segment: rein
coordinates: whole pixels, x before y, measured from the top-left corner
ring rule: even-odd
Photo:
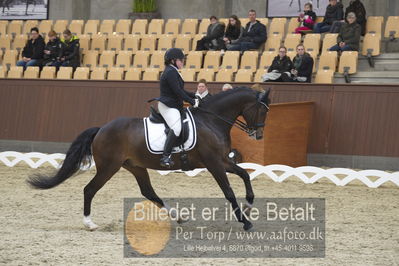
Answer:
[[[253,125],[255,126],[248,126],[248,124],[238,119],[237,119],[234,121],[229,120],[215,113],[200,107],[195,108],[203,112],[210,114],[223,121],[232,126],[234,126],[248,134],[251,134],[251,131],[253,128],[262,127],[264,126],[264,123],[258,124]],[[258,103],[262,104],[264,106],[269,110],[269,108],[267,105],[260,101],[258,101],[258,102],[248,108],[248,109],[252,108]],[[258,109],[255,117],[254,120],[255,120],[258,115],[259,110]]]

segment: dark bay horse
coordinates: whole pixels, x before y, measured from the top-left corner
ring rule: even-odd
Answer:
[[[29,178],[28,181],[34,188],[47,189],[55,187],[76,173],[81,166],[90,162],[92,156],[95,162],[97,173],[91,181],[84,187],[84,223],[91,231],[98,227],[90,218],[91,204],[93,197],[118,170],[122,167],[129,171],[135,176],[143,196],[154,202],[157,206],[168,209],[168,205],[159,198],[152,187],[147,169],[170,170],[160,166],[160,155],[151,154],[147,149],[144,136],[143,118],[118,118],[106,124],[100,128],[96,127],[85,130],[74,141],[67,152],[66,157],[61,167],[54,176],[43,176],[37,175]],[[241,87],[216,94],[197,109],[191,109],[196,125],[198,136],[197,144],[188,154],[191,165],[195,168],[207,168],[222,190],[226,198],[231,204],[238,221],[243,223],[244,230],[249,230],[252,226],[251,222],[242,213],[239,207],[234,193],[227,178],[226,172],[235,173],[243,179],[246,190],[246,198],[249,207],[253,205],[254,196],[248,173],[227,158],[231,148],[230,132],[234,122],[238,116],[242,116],[246,122],[245,128],[250,136],[257,139],[263,138],[264,123],[269,109],[269,90],[260,92],[245,87]],[[173,157],[175,164],[172,170],[176,170],[181,168],[177,153]]]

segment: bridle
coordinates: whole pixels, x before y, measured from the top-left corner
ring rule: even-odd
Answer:
[[[248,134],[249,136],[253,136],[258,128],[266,126],[265,125],[265,123],[257,123],[256,121],[259,114],[259,108],[257,108],[256,113],[257,114],[253,116],[253,123],[250,125],[238,119],[237,118],[234,122],[221,116],[215,113],[200,107],[195,108],[203,112],[208,113],[214,116],[232,126],[234,126]],[[258,106],[258,103],[262,105],[266,108],[267,112],[270,110],[270,107],[265,103],[261,100],[263,98],[258,96],[257,98],[257,102],[248,107],[244,109],[242,113],[251,109]]]

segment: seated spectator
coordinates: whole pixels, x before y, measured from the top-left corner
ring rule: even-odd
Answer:
[[[314,25],[316,20],[316,13],[314,12],[313,11],[312,3],[309,2],[304,5],[304,13],[301,13],[298,18],[299,23],[300,21],[300,25],[299,27],[295,29],[295,33],[301,33],[304,31],[309,31],[313,30]]]
[[[353,12],[354,13],[356,17],[356,21],[361,27],[361,34],[364,35],[365,35],[366,29],[366,21],[367,23],[366,15],[366,11],[364,6],[361,2],[360,0],[352,0],[349,5],[346,9],[345,13],[345,17],[347,17],[349,13]]]
[[[229,19],[229,23],[228,24],[223,38],[224,44],[225,45],[224,49],[226,49],[230,48],[232,44],[235,44],[242,35],[244,30],[242,26],[241,27],[241,22],[236,15],[232,15]]]
[[[197,46],[196,49],[197,51],[206,50],[219,50],[223,48],[223,38],[225,27],[224,23],[220,23],[217,18],[216,16],[211,16],[210,19],[210,24],[208,27],[206,36],[201,39],[197,42]]]
[[[211,96],[211,95],[208,90],[206,80],[204,79],[200,79],[197,86],[197,90],[195,94],[197,96],[203,100],[201,101],[205,101],[208,100]]]
[[[266,27],[260,22],[256,18],[256,10],[249,10],[249,21],[246,25],[242,36],[236,43],[231,45],[227,50],[239,51],[243,52],[247,50],[253,49],[257,49],[265,42],[267,38]]]
[[[268,69],[268,73],[264,74],[262,77],[262,81],[265,82],[269,81],[280,82],[287,82],[292,81],[291,78],[291,74],[290,72],[293,67],[293,65],[291,59],[286,55],[287,51],[286,47],[283,46],[279,48],[279,55],[276,56],[273,61],[271,65]]]
[[[226,91],[232,89],[233,89],[232,85],[228,83],[224,84],[222,87],[222,91]]]
[[[337,21],[343,20],[343,6],[342,4],[337,2],[337,0],[329,0],[329,4],[330,3],[327,7],[324,18],[323,22],[315,24],[314,31],[316,33],[320,33],[329,32],[333,23]]]
[[[44,59],[42,65],[45,66],[54,66],[58,67],[63,63],[59,60],[61,59],[63,50],[62,49],[63,46],[55,31],[51,30],[48,34],[49,40],[44,49]]]
[[[39,29],[37,27],[33,27],[30,31],[30,38],[27,42],[22,52],[22,60],[19,61],[15,64],[18,66],[22,66],[25,68],[31,66],[41,66],[42,60],[43,60],[43,56],[45,44],[45,42],[43,38],[39,33]]]
[[[356,18],[355,14],[352,12],[350,13],[349,13],[347,17],[348,23],[345,23],[341,28],[339,34],[337,38],[337,44],[333,46],[328,50],[332,51],[358,51],[359,47],[360,38],[361,32],[361,26],[357,23],[356,22]]]
[[[291,71],[292,76],[292,81],[302,82],[306,82],[310,83],[311,81],[312,74],[314,61],[310,54],[306,53],[303,45],[299,44],[296,48],[297,54],[293,60],[293,68]]]
[[[61,66],[69,66],[75,68],[80,66],[80,49],[79,38],[75,36],[73,36],[70,30],[66,29],[63,33],[63,39],[61,39],[63,46],[62,56],[60,60],[62,62]]]

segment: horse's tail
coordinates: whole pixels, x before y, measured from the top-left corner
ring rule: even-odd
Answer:
[[[95,136],[98,132],[100,128],[94,127],[86,130],[79,135],[73,142],[68,150],[64,161],[61,167],[58,171],[54,176],[36,175],[31,177],[26,181],[35,188],[42,189],[49,189],[54,187],[60,184],[73,175],[82,167],[80,166],[91,162],[91,145]]]

